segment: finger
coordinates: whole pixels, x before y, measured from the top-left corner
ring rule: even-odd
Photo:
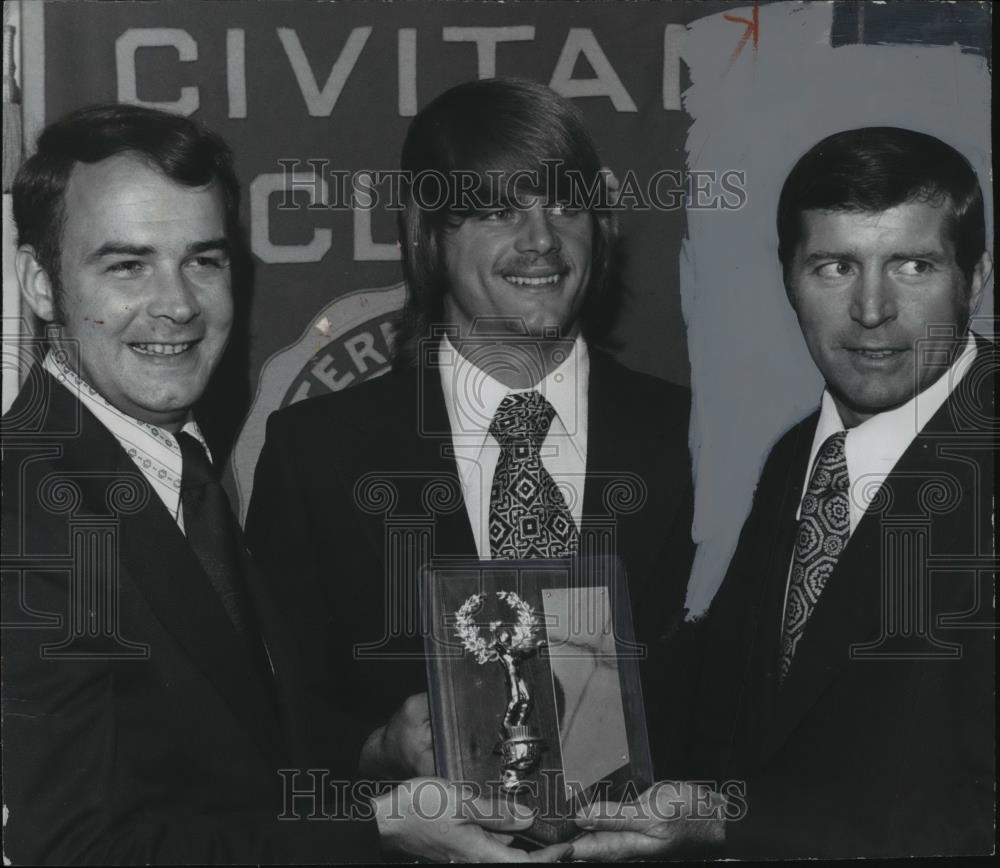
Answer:
[[[547,863],[568,860],[575,857],[575,849],[573,844],[567,842],[548,846],[530,853],[525,854],[524,862]]]
[[[579,827],[589,831],[605,831],[614,832],[628,830],[632,827],[639,813],[637,806],[632,803],[615,804],[604,802],[598,802],[582,807],[577,813],[575,822]]]
[[[504,845],[495,840],[491,834],[481,829],[482,838],[475,849],[474,855],[470,857],[470,861],[505,863],[519,863],[530,861],[532,855],[521,849]],[[554,859],[540,861],[555,861]]]
[[[591,832],[573,840],[573,858],[578,860],[608,862],[614,862],[630,860],[654,853],[656,843],[639,834],[628,832]]]

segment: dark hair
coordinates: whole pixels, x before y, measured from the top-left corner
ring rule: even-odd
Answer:
[[[38,137],[36,152],[18,169],[13,188],[13,207],[19,245],[32,245],[39,263],[45,270],[59,294],[61,236],[65,220],[64,196],[73,168],[78,163],[94,164],[119,154],[132,154],[148,162],[170,179],[185,186],[203,186],[217,180],[223,193],[227,235],[235,240],[238,233],[239,187],[233,168],[231,151],[222,139],[194,120],[155,109],[123,104],[103,104],[80,109],[48,125]]]
[[[786,180],[780,195],[777,218],[778,254],[784,269],[788,268],[800,241],[802,212],[808,210],[881,212],[910,201],[923,201],[946,205],[950,211],[948,227],[955,249],[956,262],[968,280],[985,249],[986,241],[984,209],[981,189],[975,172],[966,158],[953,148],[935,137],[910,130],[891,127],[868,127],[837,133],[822,140],[799,159]]]
[[[409,291],[396,341],[396,361],[413,362],[416,342],[427,335],[430,324],[441,321],[447,286],[442,247],[442,234],[471,212],[468,202],[502,202],[498,187],[513,185],[515,195],[530,193],[554,201],[566,201],[589,210],[594,218],[590,280],[580,314],[582,332],[593,341],[610,332],[620,297],[617,232],[615,219],[604,194],[600,160],[593,140],[576,105],[540,83],[516,79],[491,79],[463,83],[438,96],[412,120],[402,149],[403,193],[398,225],[404,273]],[[421,179],[432,177],[444,188],[440,197],[421,191]],[[479,179],[474,189],[461,187],[461,177]]]

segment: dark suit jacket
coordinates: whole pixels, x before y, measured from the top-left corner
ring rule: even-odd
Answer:
[[[417,614],[417,570],[433,556],[477,557],[459,480],[438,369],[398,370],[352,389],[296,404],[272,415],[256,473],[247,523],[247,536],[254,555],[272,563],[285,579],[277,593],[301,643],[315,715],[330,728],[349,728],[353,736],[342,744],[344,761],[355,764],[364,738],[387,720],[406,696],[426,689],[425,664]],[[650,646],[649,668],[661,667],[674,650],[668,638],[681,615],[693,548],[691,541],[692,491],[687,440],[689,401],[687,390],[626,369],[592,350],[589,389],[587,477],[584,494],[582,536],[612,528],[614,549],[626,563],[638,639]],[[662,723],[654,717],[652,729],[654,758],[661,760],[681,743],[677,727],[684,717],[673,713]],[[647,695],[647,705],[655,704],[660,695]]]
[[[775,446],[765,466],[733,563],[707,618],[708,639],[694,761],[700,777],[746,781],[746,818],[727,824],[727,848],[736,856],[860,856],[988,852],[993,840],[994,721],[993,536],[991,528],[996,417],[992,401],[996,349],[980,339],[978,358],[951,396],[906,450],[850,539],[811,616],[784,686],[776,681],[784,594],[796,528],[795,518],[818,413],[796,426]]]
[[[282,821],[282,781],[276,770],[312,763],[294,679],[297,668],[257,579],[248,572],[249,588],[278,680],[255,668],[183,534],[117,441],[63,386],[36,368],[3,421],[3,796],[10,813],[3,848],[14,863],[246,863],[350,859],[378,853],[374,823]]]

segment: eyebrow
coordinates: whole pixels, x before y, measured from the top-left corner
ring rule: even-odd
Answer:
[[[190,245],[187,250],[187,254],[194,254],[214,250],[230,254],[231,246],[228,240],[224,238],[215,239],[196,242]]]
[[[922,251],[900,251],[891,253],[888,257],[890,261],[911,260],[926,260],[937,263],[946,261],[948,257],[942,250],[924,250]],[[858,261],[858,254],[853,251],[829,251],[821,250],[810,253],[804,260],[804,265],[810,265],[822,261]]]
[[[478,200],[470,213],[476,213],[483,214],[498,210],[505,209],[518,210],[518,205],[516,197],[510,196],[505,194],[494,198],[485,197]]]
[[[947,254],[939,250],[923,250],[925,251],[896,252],[892,254],[891,259],[896,260],[927,260],[933,262],[942,262],[947,260]]]
[[[125,243],[110,242],[106,242],[93,252],[86,259],[87,262],[94,262],[108,256],[123,255],[139,257],[150,255],[154,252],[154,248],[149,245],[137,245]]]
[[[856,261],[857,257],[855,253],[850,251],[833,251],[819,250],[809,254],[804,260],[804,265],[810,265],[820,261],[832,260],[841,261]]]
[[[156,249],[151,245],[142,245],[114,242],[105,242],[85,259],[88,263],[97,261],[108,256],[123,256],[142,257],[152,255]],[[228,254],[231,246],[226,238],[219,238],[200,241],[190,244],[186,251],[187,255],[202,253],[211,250],[217,250]]]

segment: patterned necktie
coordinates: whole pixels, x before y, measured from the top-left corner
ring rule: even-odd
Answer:
[[[489,430],[501,447],[492,485],[489,529],[492,558],[498,559],[567,557],[576,553],[579,543],[579,533],[562,493],[542,463],[540,450],[555,413],[550,403],[537,391],[508,394],[499,405]]]
[[[239,533],[228,499],[202,446],[194,437],[184,432],[175,435],[182,452],[183,464],[181,488],[181,498],[186,536],[238,633],[253,646],[257,644],[252,606],[244,587],[239,549]]]
[[[849,478],[844,449],[846,432],[842,431],[828,437],[819,451],[807,489],[802,501],[784,619],[780,665],[781,681],[787,676],[798,644],[826,583],[848,541],[850,530],[848,490]]]

